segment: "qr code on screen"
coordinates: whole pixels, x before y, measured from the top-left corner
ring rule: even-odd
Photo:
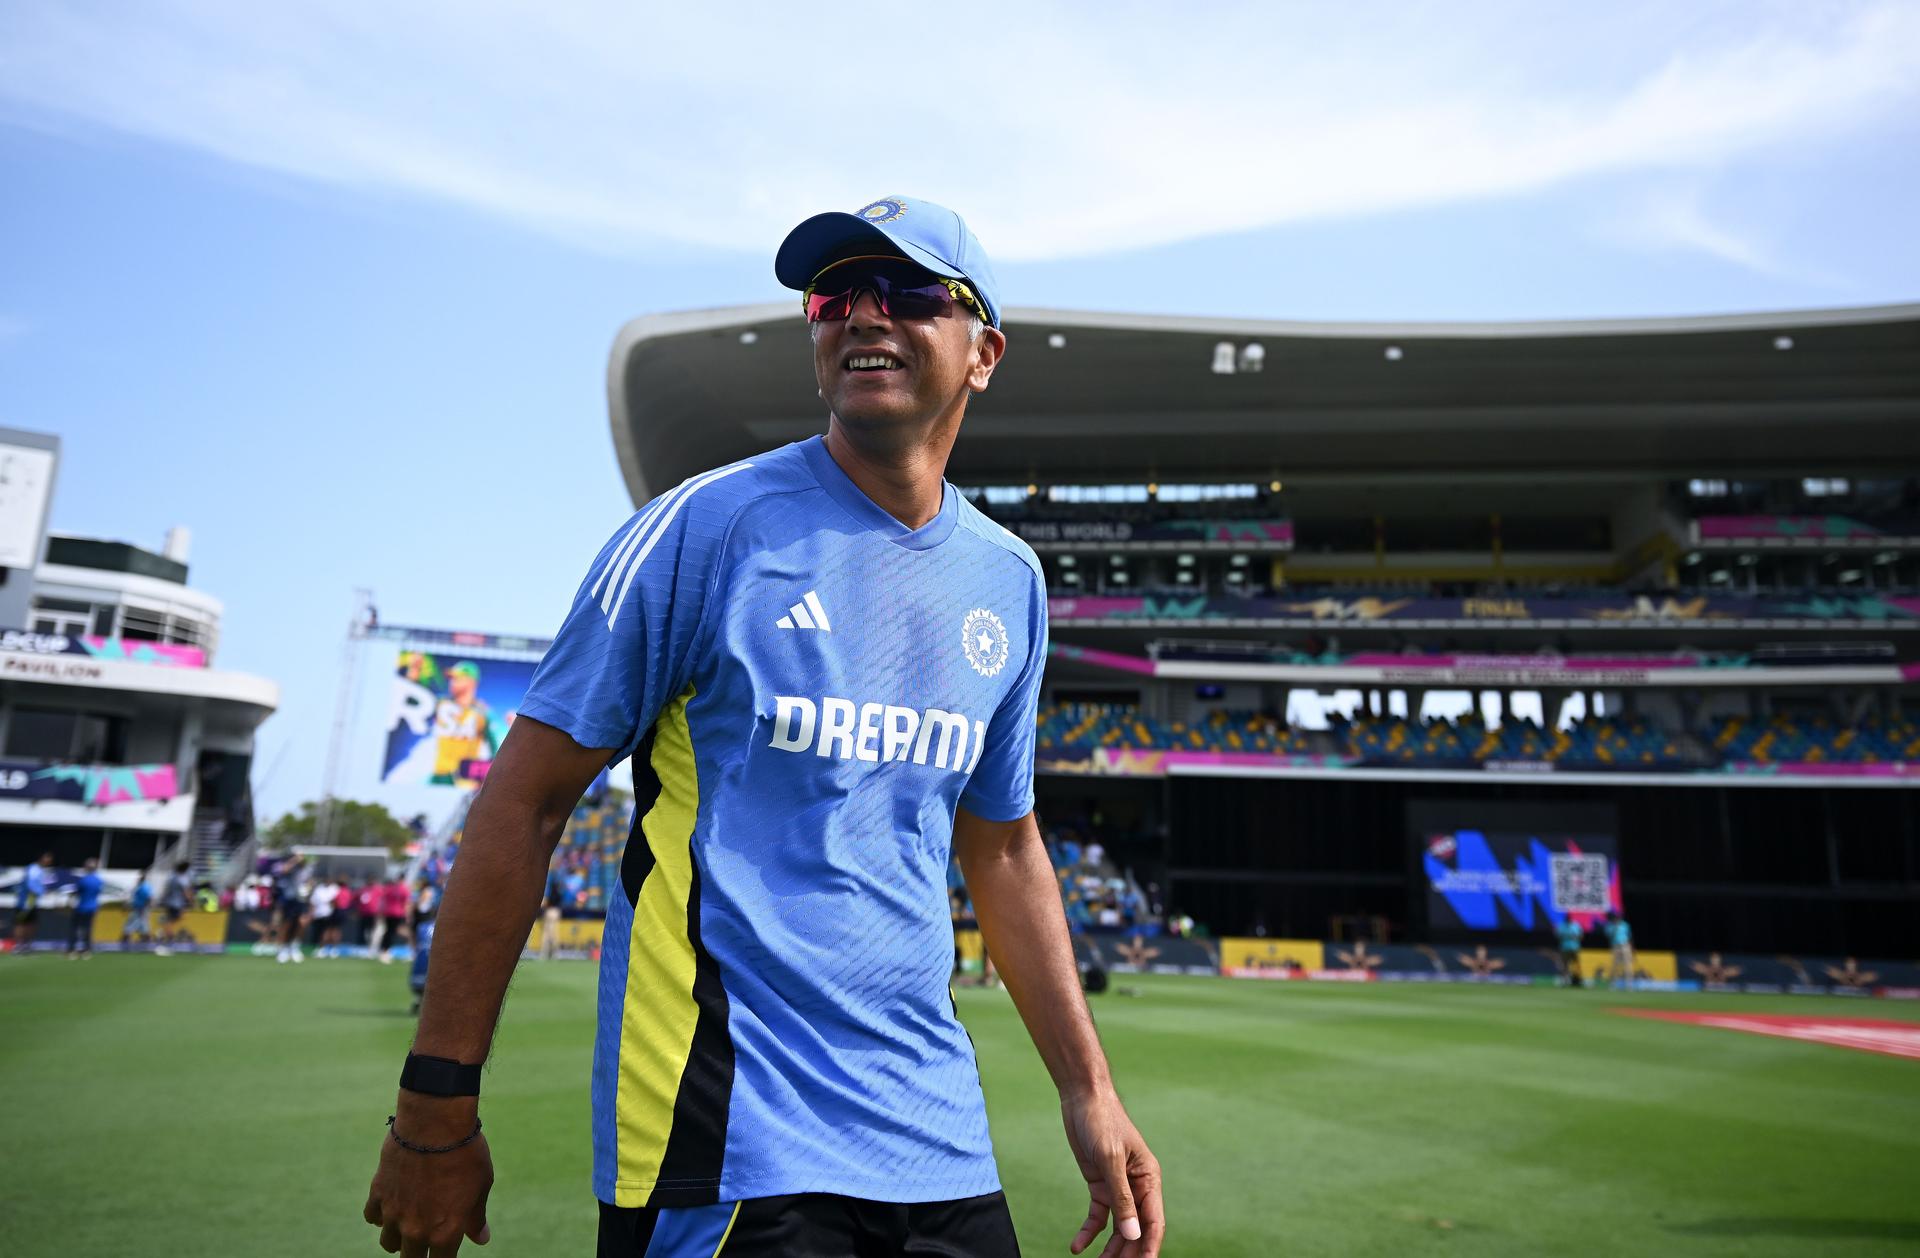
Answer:
[[[1552,854],[1550,858],[1552,879],[1552,905],[1559,913],[1604,913],[1610,908],[1608,892],[1608,859],[1605,855],[1571,854]]]

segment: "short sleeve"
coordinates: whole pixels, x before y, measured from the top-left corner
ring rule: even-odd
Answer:
[[[724,541],[724,520],[706,504],[691,502],[701,483],[697,479],[655,499],[623,525],[597,554],[554,641],[536,671],[519,712],[562,730],[584,747],[613,749],[615,761],[631,755],[661,710],[687,683],[692,673],[697,642]]]
[[[975,815],[991,821],[1013,821],[1033,810],[1037,707],[1048,647],[1047,605],[1044,589],[1035,575],[1029,596],[1028,651],[1024,668],[995,713],[988,730],[985,749],[962,794],[960,804]]]

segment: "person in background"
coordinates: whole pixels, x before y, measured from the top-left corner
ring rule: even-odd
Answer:
[[[437,897],[436,885],[426,877],[417,880],[413,888],[407,921],[409,939],[418,941],[418,929],[421,923],[433,914]]]
[[[542,910],[542,940],[540,954],[541,960],[553,960],[557,954],[559,930],[563,915],[562,906],[567,897],[566,879],[559,865],[550,866],[543,891]]]
[[[14,955],[24,955],[31,950],[36,932],[41,901],[50,885],[54,860],[52,852],[48,852],[24,869],[17,893],[16,910],[13,925]]]
[[[324,959],[333,955],[332,944],[335,934],[335,914],[339,887],[329,875],[323,875],[311,889],[308,898],[308,908],[310,927],[310,942],[317,957]]]
[[[148,873],[142,870],[129,899],[129,912],[120,938],[123,950],[131,946],[136,940],[141,943],[149,943],[152,939],[151,908],[153,892]]]
[[[304,960],[298,939],[305,919],[306,902],[301,887],[304,870],[304,858],[294,853],[276,867],[274,873],[274,887],[279,920],[280,948],[276,958],[278,963],[298,963]]]
[[[434,915],[436,898],[431,891],[431,884],[422,879],[421,894],[416,900],[413,909],[411,927],[413,953],[409,973],[409,987],[413,997],[409,1013],[415,1016],[419,1014],[430,975],[431,951],[435,932]]]
[[[351,930],[355,898],[354,889],[345,878],[337,880],[335,890],[331,946],[333,955],[337,957],[344,954],[346,944],[352,942],[348,937]]]
[[[1610,974],[1614,988],[1623,990],[1632,988],[1635,976],[1635,963],[1631,927],[1619,912],[1610,912],[1608,916],[1607,935],[1611,948]]]
[[[103,882],[98,872],[98,858],[89,857],[84,863],[77,885],[75,906],[71,918],[67,950],[69,959],[91,958],[93,921],[99,905]]]
[[[160,897],[163,921],[160,942],[154,949],[155,956],[170,956],[174,944],[183,940],[191,943],[191,937],[181,923],[191,901],[190,863],[180,860],[169,878]]]
[[[1566,986],[1582,987],[1580,948],[1583,931],[1570,913],[1563,917],[1556,929]]]
[[[362,941],[365,945],[367,957],[373,957],[381,951],[384,932],[384,921],[382,917],[382,879],[376,878],[365,881],[358,889],[356,896],[356,911],[362,926]]]
[[[383,887],[381,896],[384,931],[380,960],[385,964],[391,964],[393,947],[407,938],[405,933],[411,896],[405,881],[399,877],[394,877]]]
[[[950,919],[955,933],[953,967],[950,982],[957,983],[961,981],[964,973],[963,956],[958,934],[963,930],[977,930],[977,921],[973,918],[971,909],[960,888],[949,888]]]

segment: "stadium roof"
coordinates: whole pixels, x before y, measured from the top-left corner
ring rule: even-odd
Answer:
[[[1033,479],[1284,475],[1291,481],[1349,476],[1443,480],[1453,473],[1636,476],[1863,474],[1920,460],[1920,304],[1865,308],[1630,320],[1438,324],[1307,323],[1011,308],[1004,321],[1011,346],[989,392],[973,400],[947,475],[962,483],[1018,483]],[[640,317],[624,326],[612,350],[608,381],[614,443],[629,491],[638,503],[695,472],[824,430],[826,419],[813,382],[808,338],[794,301]],[[1264,370],[1217,375],[1212,368],[1218,343],[1262,346]]]

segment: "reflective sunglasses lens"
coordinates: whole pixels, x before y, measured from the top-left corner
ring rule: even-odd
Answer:
[[[851,308],[851,289],[837,293],[812,292],[807,299],[807,318],[809,322],[835,321],[847,318]]]
[[[954,304],[953,296],[944,284],[936,282],[894,288],[886,303],[890,316],[899,318],[920,319],[939,317],[951,311]]]

